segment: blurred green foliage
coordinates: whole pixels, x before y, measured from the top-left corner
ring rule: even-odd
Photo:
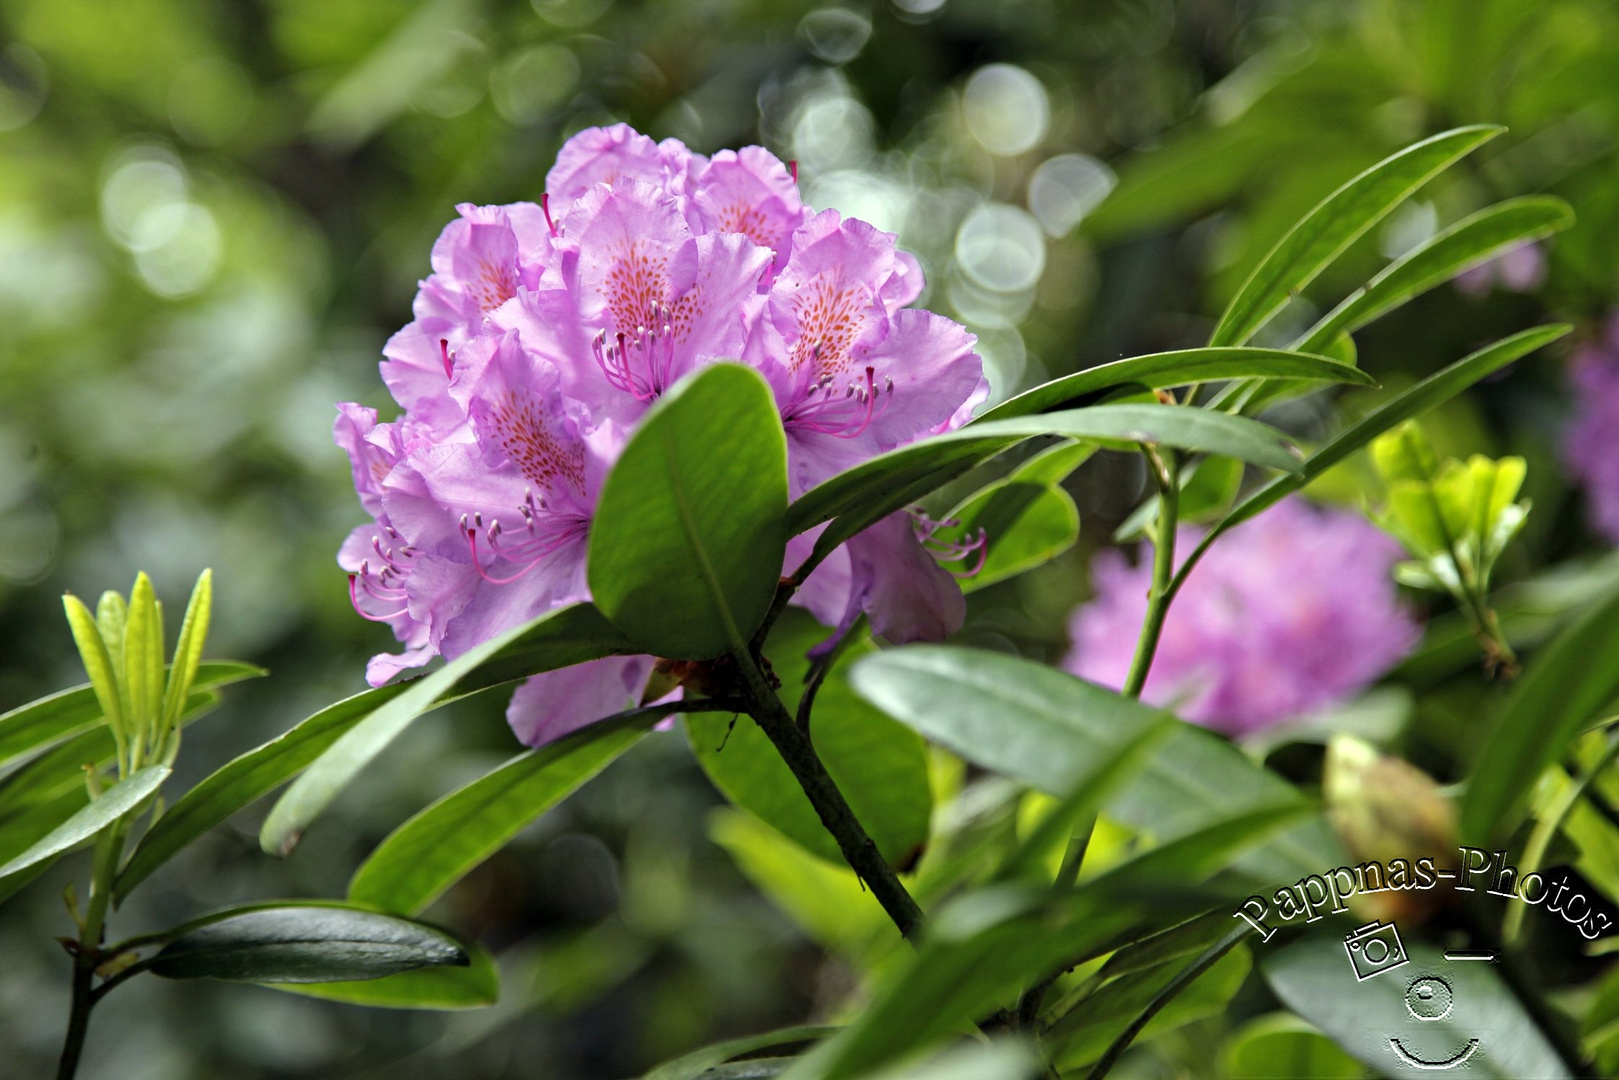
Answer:
[[[433,238],[458,203],[533,199],[564,136],[614,118],[705,151],[757,141],[798,162],[808,198],[898,232],[929,273],[923,302],[977,331],[997,395],[1128,353],[1203,344],[1219,308],[1284,229],[1350,175],[1412,139],[1461,123],[1502,122],[1512,129],[1459,178],[1424,192],[1275,322],[1280,342],[1375,266],[1496,198],[1545,191],[1574,203],[1580,226],[1546,245],[1546,280],[1526,292],[1440,290],[1360,335],[1361,364],[1395,390],[1487,340],[1554,314],[1589,326],[1615,299],[1619,220],[1619,4],[1611,0],[900,0],[860,2],[553,0],[3,0],[0,4],[0,709],[80,679],[56,596],[98,591],[144,570],[171,587],[217,569],[213,650],[273,669],[187,738],[191,779],[359,685],[365,655],[388,646],[386,631],[352,616],[333,553],[360,511],[328,428],[338,399],[388,406],[373,365],[385,336],[404,322]],[[507,996],[494,1010],[447,1016],[359,1010],[248,988],[162,984],[105,1005],[85,1077],[624,1077],[708,1040],[826,1015],[853,985],[853,964],[882,928],[829,908],[798,914],[820,937],[812,942],[745,881],[829,873],[730,810],[707,833],[716,795],[677,734],[654,736],[449,894],[434,910],[502,955]],[[215,833],[128,907],[128,921],[172,922],[207,906],[266,896],[338,895],[358,860],[408,814],[513,752],[497,702],[477,700],[417,725],[283,864],[258,853],[255,819]],[[1523,455],[1537,511],[1496,572],[1504,581],[1588,547],[1554,460],[1562,382],[1555,354],[1424,421],[1441,454]],[[1065,483],[1085,525],[1079,547],[1037,571],[976,592],[965,639],[1049,659],[1062,647],[1065,615],[1084,594],[1084,559],[1127,516],[1143,489],[1137,461],[1104,453]],[[0,913],[0,1076],[38,1076],[54,1055],[65,1004],[56,878],[48,875]],[[1454,777],[1482,690],[1472,683],[1429,695],[1404,750],[1443,779]],[[1326,408],[1308,398],[1271,417],[1309,440],[1327,431]],[[1161,1066],[1201,1077],[1216,1065],[1175,1036]]]

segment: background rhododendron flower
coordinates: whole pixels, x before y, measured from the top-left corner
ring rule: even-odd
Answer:
[[[1193,569],[1169,610],[1142,699],[1173,708],[1185,719],[1232,734],[1246,733],[1352,697],[1403,658],[1420,636],[1419,626],[1399,603],[1390,568],[1403,556],[1398,545],[1356,513],[1316,508],[1295,496],[1226,533]],[[1076,675],[1115,689],[1124,685],[1145,614],[1151,575],[1150,556],[1132,567],[1118,551],[1096,555],[1092,568],[1095,598],[1076,612],[1071,624],[1072,649],[1064,665]],[[1189,551],[1201,536],[1200,530],[1185,527],[1177,534],[1177,556]]]
[[[354,532],[340,554],[360,614],[391,626],[407,650],[374,658],[367,675],[375,685],[438,654],[449,658],[561,605],[590,598],[584,565],[597,495],[617,455],[648,408],[683,376],[715,362],[741,362],[759,369],[775,396],[788,439],[790,489],[794,496],[873,455],[964,423],[989,393],[972,334],[947,318],[906,308],[923,288],[920,267],[888,234],[831,210],[810,216],[788,167],[758,146],[704,157],[621,126],[583,131],[562,147],[540,205],[463,206],[432,249],[432,274],[421,283],[411,321],[384,348],[383,378],[405,414],[389,425],[357,406],[342,405],[334,436],[351,456],[357,493],[374,522]],[[961,625],[966,607],[955,579],[926,541],[930,532],[900,511],[847,542],[811,574],[797,602],[840,629],[867,613],[874,631],[898,642],[941,639]],[[640,699],[653,658],[628,656],[534,677],[516,692],[508,716],[522,741],[538,746]],[[783,573],[794,571],[813,545],[813,533],[792,543]]]
[[[1610,542],[1619,543],[1619,314],[1613,315],[1603,335],[1583,346],[1574,356],[1571,373],[1574,390],[1574,412],[1563,441],[1564,459],[1572,475],[1583,485],[1588,501],[1588,515],[1595,529]]]

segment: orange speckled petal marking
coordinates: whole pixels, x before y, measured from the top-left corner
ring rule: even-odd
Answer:
[[[583,448],[576,444],[570,444],[557,437],[539,404],[530,397],[509,394],[490,409],[489,418],[505,452],[526,479],[542,490],[551,491],[564,481],[576,490],[582,490],[584,483]]]
[[[792,306],[801,337],[790,347],[789,366],[796,371],[806,362],[813,365],[816,377],[839,376],[850,372],[855,365],[852,350],[862,328],[860,290],[854,287],[838,289],[827,276],[817,278],[793,298]]]

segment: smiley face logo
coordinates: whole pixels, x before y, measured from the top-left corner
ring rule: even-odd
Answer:
[[[1435,1022],[1443,1020],[1450,1015],[1454,1006],[1455,994],[1451,983],[1438,975],[1423,975],[1409,982],[1405,995],[1405,1007],[1410,1016],[1418,1021]],[[1392,1050],[1402,1063],[1413,1068],[1424,1070],[1447,1070],[1464,1065],[1478,1049],[1479,1039],[1471,1038],[1458,1050],[1446,1057],[1435,1058],[1415,1053],[1397,1037],[1390,1037],[1389,1042]],[[1447,954],[1446,959],[1494,959],[1493,955],[1488,956]]]

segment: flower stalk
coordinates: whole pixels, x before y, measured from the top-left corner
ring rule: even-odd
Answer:
[[[1166,450],[1161,454],[1151,447],[1143,447],[1150,469],[1158,485],[1160,497],[1154,552],[1153,576],[1146,615],[1137,643],[1136,651],[1122,692],[1128,697],[1139,698],[1144,687],[1173,594],[1174,549],[1178,517],[1179,484],[1177,478],[1178,467],[1174,453]]]

